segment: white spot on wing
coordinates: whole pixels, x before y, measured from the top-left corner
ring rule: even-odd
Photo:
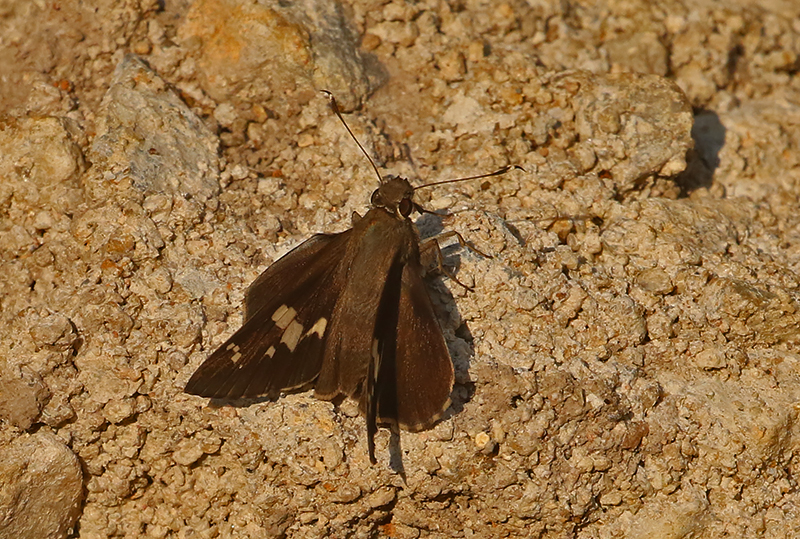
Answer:
[[[230,357],[230,361],[235,364],[237,364],[243,356],[240,351],[240,346],[233,342],[230,342],[225,348],[226,351],[232,351],[233,355]]]
[[[286,329],[294,319],[297,314],[296,310],[285,305],[281,305],[272,315],[272,319],[280,329]]]
[[[316,334],[318,338],[322,338],[324,334],[328,322],[326,318],[322,317],[311,327],[311,329],[305,334],[304,338],[313,334]]]
[[[303,326],[299,323],[293,320],[288,325],[284,331],[280,342],[283,343],[289,348],[290,352],[294,351],[303,333]]]
[[[274,346],[270,346],[268,350],[266,352],[266,356],[270,357],[271,358],[273,357],[276,351],[276,349]]]

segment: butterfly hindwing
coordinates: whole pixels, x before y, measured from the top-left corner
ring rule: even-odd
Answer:
[[[343,246],[347,241],[350,230],[339,234],[314,236],[267,268],[247,291],[245,302],[245,324],[209,357],[192,376],[186,387],[187,392],[207,397],[232,399],[244,397],[276,396],[283,390],[299,388],[311,383],[319,374],[327,331],[341,283],[336,277],[342,265]]]
[[[409,261],[402,269],[396,324],[396,347],[381,357],[376,390],[378,422],[382,424],[396,424],[405,430],[418,431],[428,429],[439,419],[449,405],[454,379],[453,364],[426,285],[423,279],[423,270],[418,258]]]

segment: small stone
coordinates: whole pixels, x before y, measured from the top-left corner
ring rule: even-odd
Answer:
[[[29,429],[39,416],[49,395],[47,390],[41,382],[35,381],[28,383],[21,379],[0,379],[0,418],[23,430]]]
[[[637,283],[650,293],[662,295],[670,293],[674,288],[669,276],[663,269],[657,267],[644,270],[637,275]]]
[[[617,491],[613,491],[604,494],[600,496],[600,504],[603,506],[613,506],[618,505],[622,503],[622,496],[621,492]]]
[[[475,437],[475,444],[478,448],[482,448],[486,446],[491,440],[490,436],[484,432],[479,432]]]
[[[118,424],[134,415],[135,411],[135,399],[128,397],[127,398],[111,400],[103,407],[103,416],[111,423]]]
[[[69,318],[59,313],[55,313],[44,318],[35,326],[31,328],[30,332],[31,336],[38,347],[53,346],[60,350],[66,350],[73,344],[77,337]]]
[[[727,365],[726,357],[723,351],[716,349],[705,349],[694,356],[694,361],[697,366],[705,370],[710,370],[721,369]]]
[[[214,119],[222,126],[226,128],[230,128],[238,117],[235,109],[233,105],[226,102],[227,103],[222,103],[214,110],[213,115]]]
[[[201,442],[193,438],[188,438],[181,441],[173,454],[173,458],[176,463],[186,466],[189,466],[201,458],[204,454]]]
[[[463,79],[466,72],[466,63],[463,55],[459,50],[455,50],[443,55],[438,62],[438,67],[443,78],[449,82],[455,82]]]
[[[395,488],[387,487],[383,487],[370,495],[368,499],[369,508],[376,509],[387,506],[395,500],[396,496]]]

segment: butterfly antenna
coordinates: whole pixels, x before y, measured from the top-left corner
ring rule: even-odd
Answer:
[[[501,175],[505,174],[514,169],[525,171],[525,169],[517,165],[509,165],[493,172],[463,178],[453,179],[435,182],[419,186],[414,188],[416,190],[429,187],[452,183],[484,178]]]
[[[383,182],[383,178],[377,166],[371,157],[356,137],[342,116],[335,98],[331,92],[326,90],[322,90],[322,93],[328,97],[331,109],[340,120],[351,137],[355,142],[369,161],[379,179],[380,182]]]

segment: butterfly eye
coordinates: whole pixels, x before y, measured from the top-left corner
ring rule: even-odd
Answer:
[[[413,210],[414,206],[413,202],[408,198],[403,198],[400,202],[398,208],[399,213],[404,217],[408,217]]]

